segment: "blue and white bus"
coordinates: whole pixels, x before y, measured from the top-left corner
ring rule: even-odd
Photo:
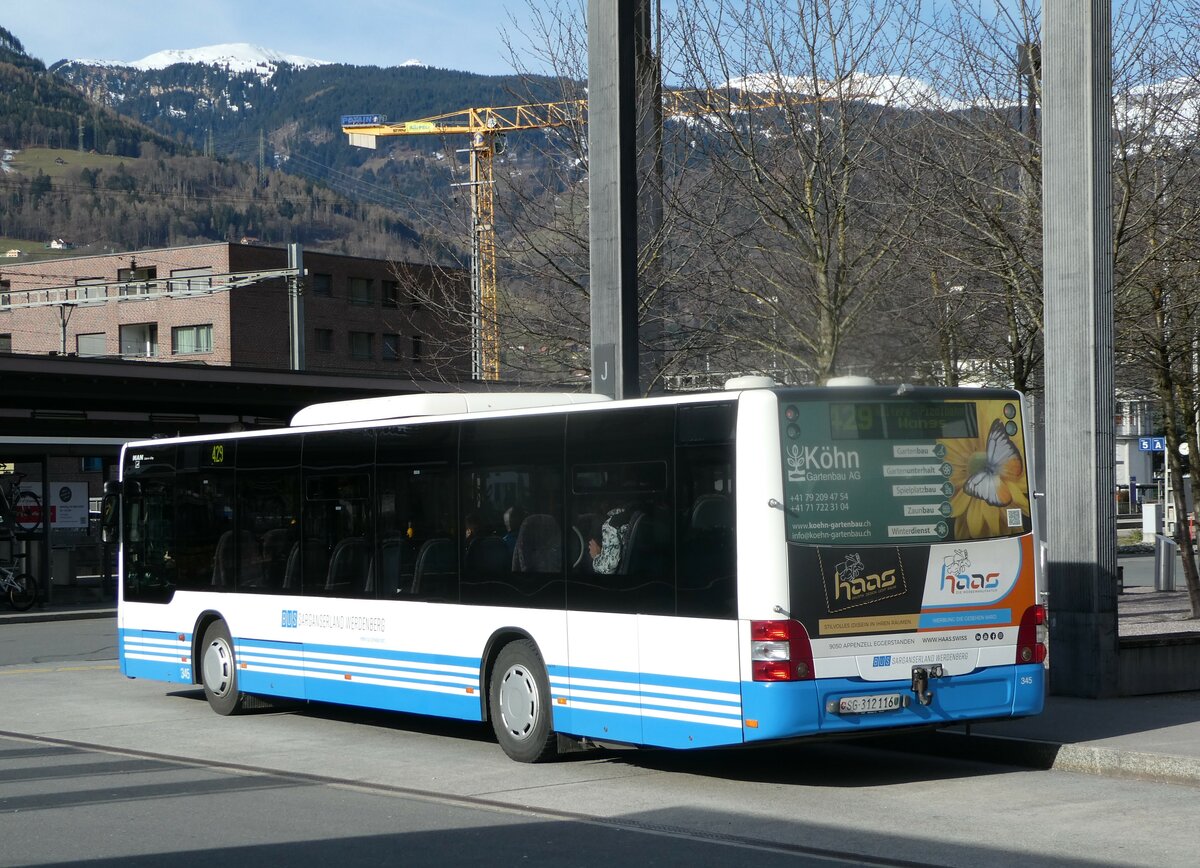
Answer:
[[[588,395],[500,394],[401,396],[316,405],[299,412],[287,430],[132,442],[123,449],[120,478],[105,495],[106,533],[120,536],[120,668],[126,676],[202,686],[213,709],[227,715],[274,696],[490,722],[502,749],[516,761],[540,761],[562,748],[588,743],[690,748],[761,743],[1037,714],[1043,705],[1046,648],[1021,396],[1011,390],[865,386],[783,389],[750,381],[721,392],[614,402]]]

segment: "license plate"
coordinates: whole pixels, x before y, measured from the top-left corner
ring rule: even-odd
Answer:
[[[899,710],[902,706],[901,696],[897,693],[881,694],[844,697],[839,700],[837,708],[839,714],[863,714]]]

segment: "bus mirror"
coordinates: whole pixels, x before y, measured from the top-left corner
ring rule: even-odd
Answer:
[[[103,493],[105,496],[114,495],[119,495],[121,488],[121,482],[116,480],[109,480],[104,483],[103,488]]]
[[[106,492],[103,498],[101,508],[101,538],[103,543],[111,544],[119,542],[119,496],[115,493],[109,493],[107,484],[105,485]]]

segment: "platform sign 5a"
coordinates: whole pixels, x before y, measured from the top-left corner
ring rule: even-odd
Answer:
[[[1165,451],[1166,447],[1166,441],[1165,437],[1157,436],[1152,436],[1148,437],[1139,437],[1138,442],[1138,447],[1140,451]]]

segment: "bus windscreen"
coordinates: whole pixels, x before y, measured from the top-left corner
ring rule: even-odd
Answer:
[[[868,401],[862,402],[782,400],[780,413],[788,535],[790,542],[830,544],[895,544],[995,538],[1021,534],[1031,527],[1026,458],[1019,407],[1017,400]]]

